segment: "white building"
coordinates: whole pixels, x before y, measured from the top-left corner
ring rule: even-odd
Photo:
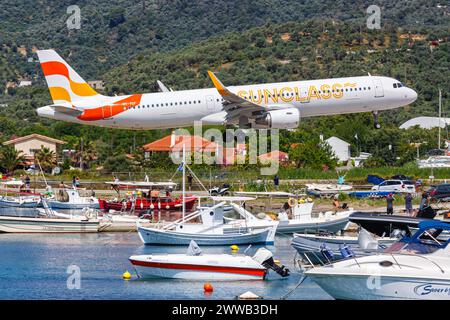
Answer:
[[[400,129],[409,129],[409,128],[417,125],[421,128],[426,129],[431,129],[437,127],[445,128],[447,126],[445,125],[450,125],[450,118],[441,118],[439,123],[439,118],[437,117],[419,117],[408,120],[400,126]]]
[[[344,162],[349,160],[351,155],[350,150],[350,144],[343,140],[339,138],[333,136],[325,140],[325,142],[329,144],[336,157],[337,157],[340,162]]]

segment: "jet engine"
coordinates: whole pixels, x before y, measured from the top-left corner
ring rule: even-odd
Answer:
[[[271,111],[266,112],[262,117],[256,118],[253,127],[256,129],[293,129],[298,127],[300,122],[300,113],[298,109],[294,108],[290,108],[286,109],[283,109]]]

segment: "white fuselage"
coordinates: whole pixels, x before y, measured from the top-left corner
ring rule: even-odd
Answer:
[[[374,76],[355,77],[287,82],[227,87],[230,91],[247,100],[267,108],[295,108],[299,110],[301,117],[307,117],[386,110],[400,107],[414,102],[418,94],[413,90],[404,86],[397,88],[393,85],[399,82],[393,78]],[[93,117],[78,117],[65,113],[56,111],[52,106],[41,107],[37,111],[40,116],[66,121],[113,128],[136,129],[156,129],[192,126],[195,121],[201,121],[205,124],[238,124],[226,122],[226,113],[223,109],[223,98],[215,88],[152,93],[139,95],[139,103],[132,107],[128,107],[124,104],[122,109],[118,112],[111,109],[112,105],[131,96],[123,96],[95,98],[71,103],[80,110],[100,109]]]

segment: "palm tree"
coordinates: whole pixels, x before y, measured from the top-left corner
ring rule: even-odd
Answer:
[[[41,149],[35,153],[35,157],[42,168],[42,170],[49,172],[56,164],[56,155],[54,151],[49,149],[49,148],[42,146],[41,145]]]
[[[24,164],[26,160],[25,156],[22,153],[22,151],[17,151],[14,147],[8,146],[4,146],[0,152],[0,158],[2,165],[8,172],[9,173],[13,173],[15,168],[20,165]]]
[[[77,151],[75,155],[76,158],[74,159],[77,164],[81,164],[79,163],[82,162],[82,169],[86,168],[90,163],[96,159],[97,159],[97,154],[94,143],[90,140],[84,142],[81,138],[76,144],[75,146],[74,146]]]

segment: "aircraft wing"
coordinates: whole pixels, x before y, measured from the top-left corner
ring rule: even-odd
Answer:
[[[59,105],[55,105],[51,106],[55,111],[66,114],[76,117],[81,115],[83,112],[82,110],[67,106]]]
[[[223,105],[223,110],[227,112],[226,121],[232,121],[238,118],[242,115],[252,118],[253,117],[260,115],[269,110],[268,106],[260,105],[245,99],[237,95],[224,86],[221,81],[217,78],[213,72],[207,71],[213,83],[217,90],[224,100]],[[275,106],[271,106],[270,110],[280,109]]]

